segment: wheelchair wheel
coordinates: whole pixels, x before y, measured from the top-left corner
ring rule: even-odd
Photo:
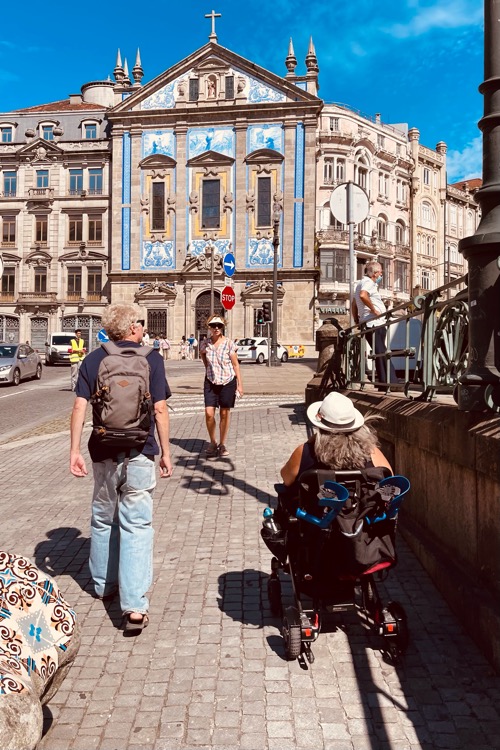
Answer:
[[[277,616],[281,615],[282,608],[281,601],[281,584],[279,578],[270,576],[268,580],[267,585],[267,595],[272,615]]]
[[[282,633],[285,644],[285,652],[287,660],[294,660],[299,657],[302,649],[301,632],[301,627],[299,611],[294,607],[288,607],[285,611],[282,624]]]

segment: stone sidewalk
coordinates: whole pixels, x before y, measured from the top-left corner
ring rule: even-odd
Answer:
[[[385,599],[397,599],[407,608],[412,640],[403,664],[395,666],[384,659],[378,639],[365,631],[355,612],[338,617],[320,636],[313,650],[317,661],[307,669],[285,660],[279,620],[270,615],[265,591],[271,556],[260,539],[262,510],[273,498],[273,485],[292,449],[307,436],[300,396],[284,390],[283,398],[248,395],[234,413],[229,442],[230,459],[207,463],[203,456],[205,431],[199,391],[176,391],[176,410],[170,419],[175,476],[159,482],[155,498],[155,573],[151,596],[151,624],[138,638],[125,638],[119,627],[121,618],[115,602],[105,605],[92,597],[88,567],[91,479],[77,480],[68,473],[68,434],[35,435],[0,447],[4,491],[0,498],[2,518],[1,548],[28,556],[54,575],[77,612],[83,627],[83,644],[67,679],[46,712],[46,733],[38,750],[153,750],[223,749],[292,750],[407,750],[419,748],[500,749],[500,684],[400,538],[400,562],[381,588]],[[281,368],[278,383],[291,382],[284,374],[296,364]]]

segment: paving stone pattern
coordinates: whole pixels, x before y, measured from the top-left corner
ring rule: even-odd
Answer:
[[[230,458],[213,462],[204,459],[205,431],[202,411],[173,414],[171,425],[174,477],[159,481],[155,502],[155,575],[151,595],[151,624],[136,638],[124,637],[116,602],[104,603],[92,597],[88,567],[91,478],[79,480],[68,474],[68,434],[35,435],[0,447],[3,487],[0,503],[2,521],[1,548],[29,556],[54,576],[80,616],[83,627],[82,648],[65,682],[46,711],[45,734],[38,750],[124,750],[187,750],[191,748],[294,750],[413,750],[417,748],[500,748],[500,683],[436,591],[425,573],[400,539],[400,563],[381,588],[385,598],[398,600],[405,606],[411,629],[411,642],[404,664],[395,666],[384,659],[378,638],[368,633],[355,612],[336,616],[314,646],[316,662],[307,669],[285,660],[279,620],[270,616],[265,589],[271,556],[260,539],[262,511],[273,499],[273,485],[279,477],[279,468],[306,434],[303,408],[285,396],[281,407],[273,401],[234,411],[229,443]]]

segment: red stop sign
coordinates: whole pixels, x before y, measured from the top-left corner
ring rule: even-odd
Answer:
[[[234,291],[230,286],[225,286],[222,291],[221,299],[222,305],[226,310],[231,310],[234,305],[236,300]]]

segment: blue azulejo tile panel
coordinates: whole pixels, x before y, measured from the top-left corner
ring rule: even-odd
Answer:
[[[188,252],[193,256],[198,256],[204,253],[206,247],[209,243],[207,240],[192,240],[189,244]],[[215,245],[216,249],[216,254],[224,255],[231,250],[231,242],[228,238],[223,240],[216,240],[210,243],[211,244]]]
[[[173,241],[156,242],[146,241],[142,241],[140,266],[141,270],[145,270],[163,268],[174,269],[174,245]]]
[[[157,130],[155,131],[145,131],[142,135],[142,158],[152,155],[157,154],[165,155],[175,159],[175,136],[173,130]]]
[[[170,109],[175,107],[177,89],[176,88],[179,79],[177,79],[162,87],[162,88],[155,92],[141,103],[141,109],[145,110],[152,109]]]
[[[273,266],[274,258],[274,249],[272,241],[269,239],[258,239],[254,238],[249,240],[248,247],[247,267],[255,268],[256,267],[268,268]],[[281,266],[281,248],[280,246],[278,257],[278,266]]]
[[[188,130],[187,140],[188,142],[188,160],[207,151],[213,151],[234,158],[235,152],[235,141],[234,130],[231,128],[194,128]]]
[[[275,124],[250,125],[247,130],[247,154],[257,150],[267,148],[283,153],[283,130],[281,125]]]
[[[303,246],[304,224],[304,179],[305,157],[305,140],[303,123],[298,123],[296,129],[295,167],[294,196],[295,200],[294,209],[294,231],[293,254],[293,267],[302,267],[303,263]]]
[[[122,210],[122,270],[130,270],[130,225],[131,211],[130,207],[124,207]]]
[[[249,103],[262,103],[269,102],[269,103],[286,101],[286,97],[284,93],[265,84],[257,79],[248,76],[249,85],[247,97]]]

